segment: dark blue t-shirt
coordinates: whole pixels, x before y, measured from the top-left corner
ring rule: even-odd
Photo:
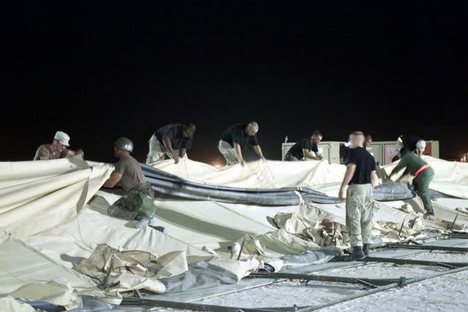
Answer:
[[[192,143],[192,138],[187,138],[182,136],[183,125],[175,123],[170,124],[156,130],[155,135],[159,142],[163,145],[163,137],[166,136],[170,138],[173,149],[177,150],[183,148],[190,150]]]
[[[296,143],[289,149],[288,154],[290,154],[295,157],[299,159],[301,159],[304,157],[303,153],[303,149],[307,149],[307,150],[315,152],[317,155],[318,151],[318,146],[309,139],[305,138]]]

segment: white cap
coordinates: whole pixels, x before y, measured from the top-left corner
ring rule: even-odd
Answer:
[[[57,131],[55,134],[54,139],[61,143],[64,146],[68,147],[70,146],[69,143],[70,138],[69,135],[62,131]]]
[[[416,145],[417,149],[420,150],[425,150],[426,146],[426,142],[423,140],[419,140]]]

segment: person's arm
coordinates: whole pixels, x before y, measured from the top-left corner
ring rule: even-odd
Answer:
[[[388,179],[391,179],[392,176],[397,173],[402,169],[407,166],[407,160],[408,158],[405,154],[405,156],[401,158],[399,162],[389,175],[388,174]]]
[[[235,153],[238,160],[242,167],[243,166],[245,165],[245,160],[243,158],[241,148],[239,143],[233,142],[234,148]]]
[[[82,155],[84,158],[84,153],[82,149],[74,150],[69,149],[65,149],[62,153],[63,157],[73,157],[78,155]]]
[[[253,148],[256,154],[260,159],[265,160],[265,158],[262,152],[262,150],[260,146],[261,145],[254,145]]]
[[[312,146],[311,150],[311,154],[313,154],[314,158],[312,159],[321,160],[323,159],[323,155],[319,152],[318,147],[315,143]]]
[[[340,187],[339,196],[340,199],[344,199],[345,197],[345,190],[347,185],[348,185],[352,178],[355,172],[356,168],[356,164],[352,163],[349,163],[347,166],[346,172],[341,185]]]
[[[375,188],[377,186],[378,182],[378,177],[376,173],[376,170],[372,170],[371,173],[371,182],[372,188]]]
[[[103,185],[103,187],[108,188],[112,188],[116,186],[120,181],[122,177],[122,174],[114,171],[109,178]]]
[[[317,160],[321,160],[322,158],[322,156],[321,155],[314,152],[308,149],[303,149],[303,154],[305,158],[307,158]]]
[[[46,148],[44,146],[40,146],[36,152],[35,156],[33,160],[46,160],[50,159],[50,151]]]
[[[172,146],[171,139],[169,136],[165,135],[163,137],[163,143],[166,148],[173,157],[174,161],[177,164],[179,162],[179,158],[177,154],[175,154],[175,153]]]
[[[180,148],[179,155],[180,158],[182,158],[186,155],[187,149],[185,148]]]

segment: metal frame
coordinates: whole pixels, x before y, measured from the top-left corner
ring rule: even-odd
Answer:
[[[405,265],[416,265],[439,266],[447,268],[447,270],[423,277],[417,278],[384,278],[380,279],[333,276],[299,273],[252,273],[249,278],[260,278],[282,280],[292,280],[319,281],[336,283],[361,284],[371,288],[358,294],[338,299],[331,302],[315,306],[297,307],[299,306],[283,307],[249,308],[215,305],[206,304],[191,302],[185,302],[142,298],[140,294],[136,294],[140,297],[123,298],[122,305],[156,307],[183,309],[201,311],[209,311],[222,312],[226,311],[239,312],[303,312],[314,311],[331,306],[391,289],[445,275],[457,273],[463,271],[468,270],[468,262],[448,262],[428,260],[405,259],[380,257],[368,257],[360,261],[349,262],[350,264],[361,265],[368,262],[383,263],[391,263]],[[440,250],[460,252],[468,252],[468,247],[437,246],[425,245],[393,244],[388,244],[387,247],[392,248],[402,248],[420,250]],[[347,257],[335,257],[335,260],[342,261]]]
[[[468,247],[462,247],[446,246],[426,245],[419,245],[401,244],[395,243],[397,244],[387,244],[386,247],[391,248],[414,249],[436,251],[434,250],[441,251],[464,252],[468,252]]]
[[[430,260],[405,259],[394,258],[376,257],[367,257],[361,261],[368,262],[385,262],[399,264],[421,265],[436,266],[440,266],[445,267],[451,269],[457,268],[464,267],[468,266],[468,262],[446,262]]]
[[[468,262],[448,262],[429,260],[405,259],[397,258],[375,257],[368,257],[356,261],[363,262],[385,262],[398,264],[405,265],[403,264],[416,265],[439,266],[445,267],[451,269],[468,266]],[[333,259],[338,262],[346,261],[347,257],[345,256],[338,256]]]
[[[150,299],[146,299],[142,298],[133,297],[131,298],[124,298],[121,305],[127,305],[134,306],[139,305],[157,307],[180,309],[185,309],[197,311],[229,312],[294,312],[299,309],[303,309],[307,307],[299,307],[295,306],[291,307],[279,307],[257,308],[247,308],[226,306],[203,304],[199,303],[185,302],[170,301],[164,300]]]
[[[248,277],[255,278],[278,278],[293,279],[311,281],[318,281],[339,283],[362,284],[369,287],[374,288],[387,285],[396,283],[402,286],[406,284],[406,278],[402,277],[395,279],[381,278],[383,279],[365,278],[346,277],[340,276],[332,276],[311,274],[307,274],[285,273],[277,272],[279,273],[253,273]]]
[[[453,232],[449,234],[450,239],[451,238],[462,239],[468,239],[468,233],[457,232]]]

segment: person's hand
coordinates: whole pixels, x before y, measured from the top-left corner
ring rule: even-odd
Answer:
[[[266,161],[266,158],[263,156],[259,158],[260,160],[265,161]]]
[[[341,199],[345,199],[346,198],[345,193],[345,188],[341,187],[343,188],[340,188],[338,197]]]
[[[323,159],[323,155],[320,154],[316,156],[318,160],[322,160]]]
[[[243,159],[241,161],[240,159],[240,164],[243,168],[246,164],[246,161]]]
[[[179,156],[175,155],[174,156],[174,163],[177,164],[179,163]]]

